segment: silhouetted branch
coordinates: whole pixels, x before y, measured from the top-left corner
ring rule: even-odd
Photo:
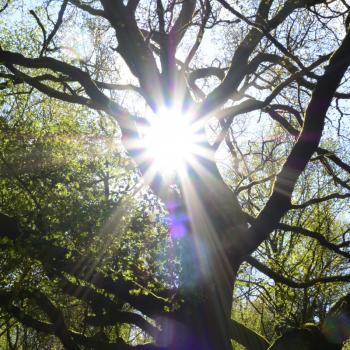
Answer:
[[[319,283],[325,283],[350,282],[350,275],[338,275],[321,277],[304,281],[296,281],[274,271],[272,269],[258,261],[258,260],[250,256],[246,258],[246,261],[255,268],[264,274],[272,279],[277,283],[281,283],[288,286],[292,288],[305,288],[310,287]]]

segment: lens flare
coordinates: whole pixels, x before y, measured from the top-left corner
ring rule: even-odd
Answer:
[[[191,122],[190,116],[176,109],[163,109],[150,119],[150,125],[145,132],[145,137],[144,139],[146,151],[146,157],[152,160],[154,168],[161,173],[165,175],[172,174],[176,172],[183,171],[187,163],[191,162],[191,158],[196,152],[198,137],[194,126]]]

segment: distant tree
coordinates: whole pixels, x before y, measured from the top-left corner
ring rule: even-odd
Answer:
[[[348,31],[349,4],[345,1],[308,0],[214,1],[73,0],[55,1],[38,0],[19,3],[7,0],[0,2],[0,72],[1,106],[0,113],[1,211],[0,215],[1,273],[0,305],[3,315],[0,330],[9,348],[46,347],[38,334],[49,334],[51,348],[62,346],[68,349],[232,349],[232,339],[248,349],[340,349],[349,336],[350,302],[346,289],[350,280],[348,266],[350,247],[346,212],[349,202],[348,117],[350,37]],[[234,321],[241,298],[254,307],[262,322],[269,320],[268,340],[252,330],[257,326]],[[160,136],[162,161],[173,171],[169,175],[149,147]],[[185,150],[186,130],[177,129],[184,121],[192,131],[193,149]],[[162,135],[151,134],[160,121],[166,124]],[[169,141],[177,144],[178,149],[170,148]]]

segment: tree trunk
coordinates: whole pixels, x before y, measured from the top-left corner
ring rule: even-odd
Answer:
[[[186,290],[183,303],[178,311],[176,311],[167,318],[162,320],[162,327],[164,331],[160,339],[157,341],[160,345],[169,347],[172,350],[185,350],[189,349],[208,350],[232,350],[230,331],[232,300],[232,294],[235,274],[231,273],[230,280],[227,275],[223,278],[220,276],[213,276],[204,280],[197,284],[196,288]]]
[[[177,210],[182,212],[175,216],[183,219],[180,223],[184,224],[184,217],[187,218],[185,234],[179,239],[178,244],[182,270],[180,277],[181,302],[178,309],[161,322],[165,331],[158,343],[171,349],[232,350],[230,331],[233,288],[236,274],[243,259],[243,254],[239,250],[237,242],[238,231],[246,226],[242,212],[238,208],[237,201],[233,194],[222,179],[214,162],[207,159],[201,160],[208,174],[192,173],[182,182],[184,196],[182,204],[177,204]],[[179,223],[175,220],[172,224],[176,227]]]

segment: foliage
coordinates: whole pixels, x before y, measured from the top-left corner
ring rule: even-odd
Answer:
[[[0,0],[0,347],[6,349],[160,349],[218,349],[245,348],[249,350],[301,348],[309,349],[339,349],[350,336],[349,262],[349,204],[348,105],[350,38],[348,31],[350,5],[344,0],[178,1],[64,0],[57,1],[35,0],[24,2]],[[164,175],[144,145],[144,135],[153,119],[175,114],[193,124],[200,151],[191,153],[183,167],[170,176]]]

